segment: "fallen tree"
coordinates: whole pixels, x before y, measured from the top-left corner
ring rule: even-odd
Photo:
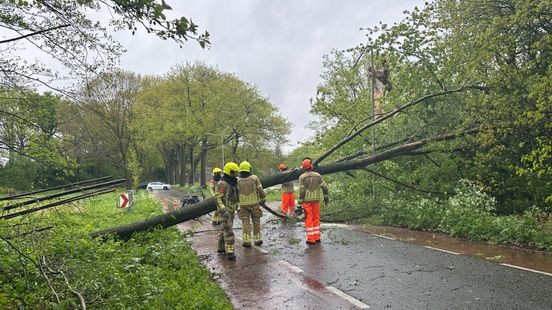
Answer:
[[[408,139],[391,144],[374,155],[368,155],[364,152],[360,152],[347,156],[327,165],[318,165],[338,149],[368,129],[382,122],[399,113],[433,98],[469,91],[481,91],[487,88],[477,85],[468,85],[464,84],[456,89],[433,93],[422,97],[400,106],[396,109],[384,114],[368,123],[358,129],[353,128],[348,135],[318,158],[314,160],[315,170],[322,175],[359,169],[363,169],[368,165],[391,159],[400,156],[415,155],[414,151],[419,149],[431,143],[452,140],[464,135],[478,133],[479,127],[470,128],[462,131],[424,139]],[[92,233],[91,237],[97,237],[105,235],[113,235],[126,240],[131,237],[133,233],[155,229],[169,227],[188,220],[193,219],[211,212],[217,208],[213,198],[209,198],[186,208],[182,208],[138,222],[97,231]],[[302,170],[295,169],[284,173],[277,173],[260,179],[262,185],[266,188],[288,181],[297,180],[302,173]],[[426,151],[425,154],[432,151]]]
[[[141,222],[137,222],[110,228],[91,233],[91,237],[97,237],[105,235],[114,235],[122,239],[128,239],[136,232],[148,231],[157,228],[164,228],[172,226],[188,220],[193,219],[211,212],[216,209],[215,199],[209,198],[185,208],[180,208],[162,215],[149,218]],[[352,158],[344,161],[340,161],[324,166],[317,166],[314,170],[323,175],[351,170],[362,169],[366,166],[400,156],[407,155],[411,155],[411,152],[421,148],[431,142],[452,140],[464,135],[476,133],[478,129],[474,128],[458,133],[445,135],[428,139],[424,139],[398,146],[371,156]],[[265,177],[261,178],[261,182],[265,188],[273,186],[288,181],[297,180],[302,173],[302,171],[298,169],[283,173],[278,173]]]

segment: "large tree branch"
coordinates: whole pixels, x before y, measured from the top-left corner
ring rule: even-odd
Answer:
[[[55,30],[63,28],[70,26],[69,24],[62,24],[64,25],[60,25],[53,27],[37,31],[24,35],[17,37],[4,40],[0,40],[0,44],[8,43],[11,42],[19,40],[36,35]]]
[[[438,194],[442,195],[446,193],[440,192],[432,191],[420,188],[391,178],[385,175],[368,168],[363,168],[363,170],[380,177],[391,182],[411,189],[425,193]]]
[[[454,93],[465,91],[471,89],[484,89],[484,87],[477,85],[463,85],[460,87],[455,89],[431,94],[424,96],[402,106],[367,124],[358,130],[351,134],[347,136],[315,160],[313,161],[313,165],[317,165],[343,145],[347,143],[367,129],[384,121],[406,109],[423,102],[429,99]]]

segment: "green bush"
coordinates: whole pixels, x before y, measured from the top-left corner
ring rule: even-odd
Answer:
[[[493,213],[496,203],[495,199],[484,192],[482,187],[469,181],[464,180],[458,183],[455,195],[444,201],[437,198],[422,197],[418,196],[407,198],[402,195],[398,197],[388,196],[383,202],[383,206],[378,213],[378,223],[382,225],[400,226],[415,229],[427,229],[440,231],[452,235],[474,240],[534,247],[541,249],[552,250],[552,229],[538,219],[544,217],[541,210],[537,208],[531,208],[522,215],[498,216]]]
[[[378,203],[372,199],[371,191],[372,187],[369,179],[363,178],[356,179],[346,178],[341,178],[338,176],[329,176],[325,178],[328,184],[330,201],[328,206],[322,206],[321,212],[326,221],[327,220],[352,222],[357,221],[361,218],[371,217],[377,208]]]

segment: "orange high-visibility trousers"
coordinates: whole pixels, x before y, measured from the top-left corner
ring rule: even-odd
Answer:
[[[284,214],[289,215],[293,214],[295,207],[295,200],[294,193],[292,192],[283,192],[282,195],[282,210]]]
[[[320,241],[320,202],[303,202],[303,207],[305,215],[305,226],[307,241],[312,243]]]

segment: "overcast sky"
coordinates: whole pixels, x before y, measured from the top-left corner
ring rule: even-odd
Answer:
[[[309,138],[313,133],[305,127],[312,117],[309,113],[309,99],[315,95],[316,87],[321,80],[323,54],[327,54],[333,49],[347,49],[365,41],[365,34],[358,28],[376,25],[380,21],[390,24],[402,20],[404,10],[410,10],[415,6],[423,6],[424,1],[412,0],[344,0],[340,1],[320,0],[301,1],[297,0],[270,1],[238,0],[231,1],[213,0],[189,1],[165,0],[174,9],[174,15],[190,17],[202,29],[210,32],[212,45],[210,49],[201,49],[196,42],[190,42],[181,49],[177,44],[159,39],[142,31],[133,36],[123,32],[115,36],[128,51],[123,56],[121,62],[122,68],[142,74],[164,74],[175,64],[199,60],[227,72],[233,72],[241,79],[257,85],[263,95],[279,108],[282,116],[292,123],[290,142],[284,149],[288,151],[297,146],[297,142]]]

